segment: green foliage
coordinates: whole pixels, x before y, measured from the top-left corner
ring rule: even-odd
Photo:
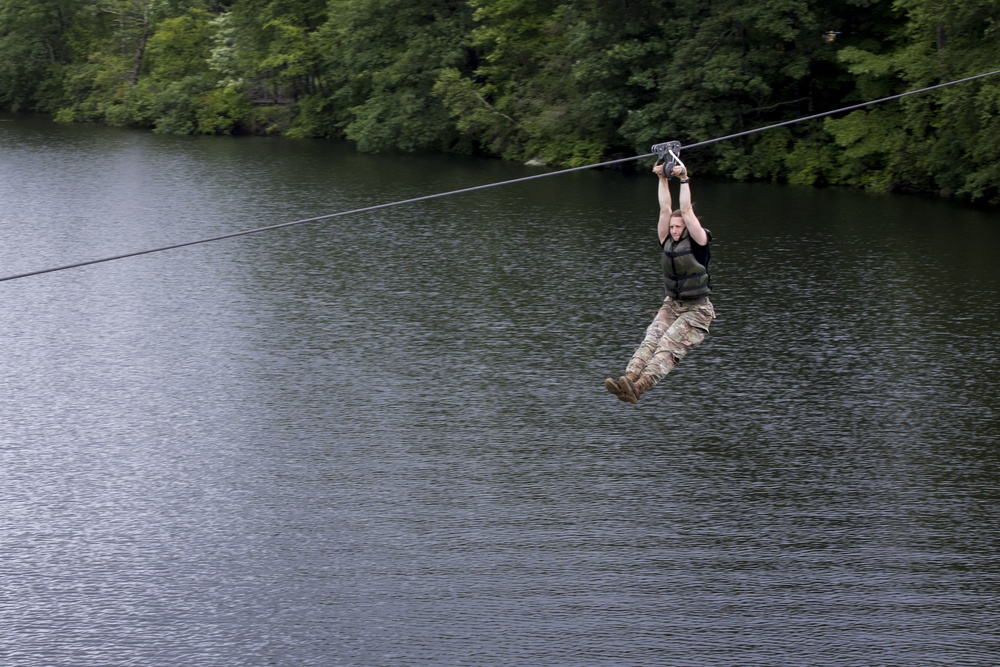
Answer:
[[[937,192],[976,202],[1000,204],[1000,76],[853,111],[848,115],[742,135],[749,130],[1000,68],[1000,2],[996,0],[673,0],[32,0],[0,0],[0,107],[54,112],[59,120],[99,122],[171,133],[235,134],[249,133],[353,140],[362,151],[428,150],[468,152],[573,167],[648,152],[652,144],[675,139],[687,145],[732,134],[742,136],[713,143],[687,158],[700,173],[814,185],[841,185],[883,191]]]
[[[973,122],[975,132],[973,142],[966,141],[971,169],[951,175],[955,179],[954,193],[966,196],[974,201],[986,201],[992,204],[1000,204],[1000,156],[997,151],[1000,146],[1000,85],[995,84],[983,84],[971,100],[971,107],[975,115]],[[952,184],[946,183],[945,188]]]
[[[163,20],[158,25],[155,34],[149,39],[147,75],[138,86],[148,106],[148,115],[155,132],[174,134],[230,134],[237,130],[248,113],[247,106],[233,90],[216,87],[217,82],[208,65],[215,34],[212,15],[203,10],[194,9],[183,15]]]
[[[323,73],[320,69],[315,40],[317,31],[326,21],[327,14],[326,0],[240,0],[232,3],[229,12],[219,17],[220,38],[213,53],[213,68],[223,74],[224,84],[241,90],[256,103],[266,105],[292,103],[301,97],[313,94],[322,89]]]
[[[264,135],[281,135],[291,138],[303,138],[304,135],[294,136],[293,125],[295,121],[296,107],[285,105],[251,105],[244,96],[243,102],[249,105],[249,117],[245,120],[244,131],[249,134]]]
[[[57,113],[57,119],[97,122],[120,126],[150,127],[159,132],[184,134],[202,131],[198,118],[202,102],[212,102],[211,108],[203,111],[209,117],[217,119],[217,99],[207,94],[215,85],[207,64],[214,32],[209,12],[193,9],[179,16],[161,19],[149,36],[137,35],[133,24],[128,31],[128,39],[97,42],[87,62],[66,67],[65,87],[67,102]],[[137,17],[136,6],[123,6],[124,17]],[[210,133],[219,133],[219,121],[209,123]]]
[[[245,125],[249,124],[253,114],[252,106],[246,97],[231,88],[219,88],[207,91],[197,98],[197,104],[194,110],[195,120],[195,130],[198,134],[227,135],[240,131]]]
[[[133,89],[128,83],[130,63],[120,55],[97,52],[92,54],[86,63],[66,67],[64,88],[70,102],[56,112],[56,119],[65,122],[83,121],[88,122],[104,122],[114,126],[127,126],[133,114],[128,111],[138,105]]]
[[[513,0],[471,0],[477,23],[469,38],[469,46],[477,55],[475,69],[443,72],[436,90],[462,130],[471,133],[485,151],[511,159],[538,159],[556,165],[578,165],[632,150],[620,131],[635,106],[655,85],[655,76],[649,73],[656,67],[660,46],[648,39],[657,3],[572,2]]]
[[[215,30],[212,24],[212,15],[202,10],[193,10],[188,13],[176,17],[165,19],[158,24],[156,31],[148,40],[148,73],[150,77],[163,81],[168,81],[209,72],[207,61],[210,56]]]
[[[463,39],[470,26],[471,14],[463,3],[452,0],[331,0],[329,6],[331,19],[319,30],[318,43],[326,74],[326,84],[332,91],[328,98],[335,125],[363,151],[378,151],[393,148],[405,150],[454,150],[462,143],[454,124],[440,101],[432,92],[442,72],[463,65],[466,58]]]
[[[843,168],[862,172],[861,184],[882,191],[898,190],[942,193],[995,204],[1000,202],[996,165],[1000,162],[996,100],[1000,92],[1000,80],[986,79],[927,95],[917,96],[825,123],[837,143],[846,148],[840,159]],[[994,0],[930,2],[926,0],[898,0],[892,5],[902,18],[893,38],[893,47],[881,53],[862,48],[843,49],[839,54],[848,71],[855,77],[857,88],[878,97],[962,78],[1000,68],[997,26],[1000,22],[1000,4]]]
[[[342,134],[335,123],[332,108],[332,104],[326,96],[318,94],[310,94],[299,99],[296,103],[292,121],[289,128],[284,134],[291,138],[340,138]]]
[[[85,0],[34,0],[30,2],[19,0],[0,0],[0,106],[15,109],[32,109],[49,110],[58,105],[64,68],[78,57],[85,61],[87,53],[79,54],[72,47],[77,28],[84,16]]]
[[[231,13],[227,12],[219,15],[211,21],[214,31],[211,50],[207,62],[208,67],[216,76],[218,80],[218,85],[233,88],[243,87],[247,76],[252,77],[255,70],[252,59],[247,56],[248,50],[241,45],[240,32]]]

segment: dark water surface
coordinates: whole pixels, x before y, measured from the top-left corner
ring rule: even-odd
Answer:
[[[709,340],[637,406],[625,405],[603,390],[603,377],[620,372],[658,303],[654,178],[584,171],[0,284],[4,321],[0,345],[0,664],[7,666],[449,665],[574,666],[996,666],[1000,658],[1000,215],[928,200],[776,186],[693,182],[699,213],[713,232],[717,320]],[[365,156],[327,143],[170,137],[4,116],[0,126],[0,275],[13,274],[530,175],[528,167],[453,157]]]

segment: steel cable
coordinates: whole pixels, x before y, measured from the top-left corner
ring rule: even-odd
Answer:
[[[633,161],[655,156],[656,152],[613,160],[486,184],[375,205],[267,226],[239,231],[206,238],[145,249],[0,277],[0,282],[4,282],[150,254],[224,240],[269,231],[392,207],[410,204],[496,187],[525,182],[542,178]],[[683,146],[683,151],[776,128],[862,108],[916,94],[999,74],[1000,70],[989,72],[873,100],[816,114],[719,137]]]

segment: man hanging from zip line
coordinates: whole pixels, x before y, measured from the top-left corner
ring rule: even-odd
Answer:
[[[657,231],[662,250],[661,261],[666,296],[658,312],[646,331],[644,339],[627,364],[625,374],[616,380],[610,377],[605,380],[605,388],[624,402],[637,403],[642,395],[661,380],[693,349],[703,341],[715,316],[714,308],[707,295],[712,294],[709,271],[711,233],[701,225],[692,208],[690,179],[687,169],[674,152],[670,152],[672,159],[667,163],[654,165],[653,171],[658,177],[657,193],[660,209]],[[679,178],[679,210],[673,211],[669,182],[671,175]]]

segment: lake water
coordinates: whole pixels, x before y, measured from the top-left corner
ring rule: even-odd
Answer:
[[[846,666],[997,666],[1000,648],[1000,215],[935,200],[698,179],[699,155],[686,153],[699,215],[712,232],[716,320],[708,340],[634,407],[605,392],[602,379],[620,373],[660,300],[654,176],[581,171],[0,283],[4,324],[0,338],[0,663],[7,667],[202,666]],[[6,276],[533,175],[527,166],[450,156],[368,156],[334,144],[273,139],[179,138],[4,115],[0,121],[0,274]]]

